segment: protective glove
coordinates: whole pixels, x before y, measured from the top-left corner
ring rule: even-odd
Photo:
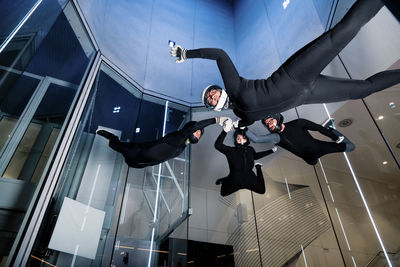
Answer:
[[[227,117],[218,117],[217,121],[218,119],[218,123],[220,126],[224,126],[223,125],[226,120],[231,120],[231,118]]]
[[[274,146],[272,149],[273,152],[275,153],[277,150],[278,149],[277,146]]]
[[[230,118],[226,120],[225,120],[223,124],[223,129],[226,133],[232,130],[233,128],[233,123],[231,119]]]
[[[174,45],[176,46],[172,47],[170,53],[172,57],[177,57],[178,59],[174,62],[178,63],[182,63],[185,60],[187,59],[186,54],[187,49],[183,48],[179,45]]]

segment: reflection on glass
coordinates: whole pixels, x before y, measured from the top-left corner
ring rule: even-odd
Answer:
[[[9,137],[14,127],[17,120],[12,118],[4,117],[2,117],[0,121],[0,148],[2,148]]]
[[[71,3],[61,12],[60,5],[65,6],[65,1],[44,1],[0,55],[0,111],[1,119],[0,126],[1,166],[0,209],[6,209],[7,213],[2,214],[4,224],[0,232],[1,255],[9,256],[7,265],[11,266],[15,255],[9,255],[12,246],[19,231],[23,231],[26,223],[25,216],[30,217],[34,201],[33,196],[38,196],[37,184],[45,180],[45,175],[51,166],[52,155],[55,155],[60,133],[64,126],[74,100],[78,92],[87,69],[94,57],[95,51]]]
[[[76,88],[71,88],[54,85],[50,85],[42,101],[38,107],[29,126],[17,148],[11,160],[8,165],[3,177],[8,178],[12,178],[29,181],[36,172],[35,181],[39,179],[46,163],[44,159],[45,148],[49,154],[53,148],[50,144],[54,145],[57,135],[53,134],[58,133],[64,122],[76,93]],[[40,165],[38,163],[42,161]]]
[[[115,251],[114,252],[112,262],[117,265],[122,263],[121,253],[129,253],[133,266],[146,266],[150,263],[154,265],[165,260],[161,254],[168,254],[168,244],[165,248],[165,243],[170,232],[180,224],[187,217],[188,197],[188,176],[187,172],[189,161],[187,149],[179,156],[161,164],[141,169],[130,169],[120,218]],[[188,114],[189,108],[150,96],[144,95],[136,127],[141,131],[136,131],[135,142],[153,141],[160,138],[164,135],[182,128],[189,118]],[[128,251],[126,247],[137,247],[137,251]],[[180,253],[186,253],[181,248]],[[125,209],[126,205],[132,209]],[[148,120],[149,116],[153,120]]]
[[[20,174],[24,166],[24,164],[28,158],[32,153],[32,148],[41,130],[41,125],[36,123],[31,123],[17,149],[8,166],[6,170],[2,176],[5,178],[11,178],[16,179],[29,180],[30,177],[21,177]]]
[[[253,194],[254,198],[259,237],[263,264],[274,266],[284,266],[293,264],[295,266],[344,266],[324,201],[312,166],[305,163],[301,159],[286,151],[282,151],[280,157],[267,166],[263,168],[266,187],[265,195]]]
[[[14,73],[10,73],[7,75],[4,71],[3,74],[7,76],[4,76],[3,75],[2,83],[0,83],[0,112],[2,119],[1,137],[0,149],[2,149],[11,136],[10,135],[17,121],[26,107],[32,96],[40,81],[36,79],[25,76],[20,76]],[[15,121],[14,124],[10,122]]]
[[[397,85],[390,88],[380,92],[374,94],[366,98],[365,101],[375,120],[390,146],[391,146],[392,151],[396,157],[398,162],[400,162],[400,155],[399,122],[398,118],[400,107],[400,92],[399,94],[400,85]],[[394,65],[394,68],[400,68],[400,61]],[[383,162],[388,160],[384,160]]]
[[[356,145],[356,150],[347,154],[351,166],[354,171],[370,210],[386,250],[390,252],[396,251],[397,242],[392,237],[400,231],[395,225],[391,225],[398,213],[396,208],[397,204],[396,197],[399,193],[399,182],[400,172],[361,100],[348,102],[331,115],[336,120],[336,127]],[[323,169],[328,180],[334,201],[334,211],[338,214],[334,219],[343,232],[340,237],[343,248],[346,248],[349,264],[354,260],[358,264],[366,264],[382,250],[381,245],[370,220],[366,209],[362,201],[360,193],[355,184],[351,172],[343,155],[338,154],[326,155],[321,160]],[[317,167],[318,172],[323,176],[322,167]]]

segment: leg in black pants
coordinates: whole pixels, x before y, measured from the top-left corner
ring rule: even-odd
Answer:
[[[217,186],[218,184],[222,184],[220,192],[221,196],[225,197],[226,196],[231,194],[241,189],[236,183],[235,180],[228,176],[228,177],[218,179],[216,182]]]
[[[264,194],[266,190],[265,188],[265,184],[264,179],[262,172],[262,169],[260,165],[257,165],[256,168],[257,175],[256,175],[252,172],[251,171],[250,177],[244,178],[247,179],[244,183],[246,184],[246,189],[248,189],[255,192],[260,194]]]
[[[315,147],[315,151],[313,151],[313,155],[310,157],[302,157],[304,161],[305,161],[310,165],[314,165],[318,163],[318,159],[323,156],[330,153],[344,152],[346,149],[346,144],[342,143],[339,144],[331,142],[323,142],[321,141],[318,145],[318,147]]]
[[[358,0],[350,9],[339,23],[331,29],[301,49],[289,58],[282,66],[284,69],[291,77],[297,81],[307,83],[314,81],[322,71],[355,36],[364,24],[365,25],[383,6],[382,0]]]
[[[373,93],[380,91],[397,84],[400,83],[400,70],[388,70],[376,74],[364,80],[356,80],[337,78],[321,75],[320,74],[316,80],[314,88],[304,101],[304,104],[323,103],[335,102],[347,100],[364,98]]]

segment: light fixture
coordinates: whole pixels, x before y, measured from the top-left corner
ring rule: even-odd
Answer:
[[[338,123],[339,127],[343,127],[342,128],[350,126],[353,122],[353,120],[349,118],[347,118],[342,120]]]
[[[285,178],[285,181],[288,193],[289,199],[291,199],[291,195],[288,184],[287,178]]]
[[[385,165],[389,163],[387,161],[383,161],[382,164]]]
[[[0,53],[1,53],[12,39],[21,28],[42,2],[44,0],[40,0],[36,2],[36,3],[25,16],[20,22],[17,26],[10,34],[1,45],[0,48]]]
[[[381,115],[377,118],[377,120],[381,120],[385,118],[383,117],[385,116]]]
[[[117,106],[113,108],[113,113],[119,113],[121,108],[120,106]]]
[[[285,10],[290,3],[290,0],[284,0],[284,3],[283,1],[282,5]]]

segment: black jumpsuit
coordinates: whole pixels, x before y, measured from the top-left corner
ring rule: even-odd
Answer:
[[[314,165],[318,162],[318,158],[330,153],[344,152],[346,149],[346,143],[340,143],[321,141],[312,137],[308,131],[317,131],[335,141],[338,139],[339,132],[335,131],[337,134],[320,125],[305,119],[296,119],[285,124],[284,132],[272,134],[262,137],[255,136],[250,132],[247,133],[250,140],[257,143],[260,142],[268,142],[272,140],[272,137],[279,135],[280,139],[274,138],[275,142],[277,145],[291,152],[301,158],[309,164]]]
[[[380,0],[358,0],[337,25],[301,49],[293,55],[267,79],[253,80],[248,80],[240,76],[228,55],[222,49],[210,48],[188,50],[186,54],[187,58],[202,58],[216,60],[219,69],[234,112],[241,119],[240,126],[251,125],[255,120],[259,120],[267,115],[281,112],[303,104],[336,102],[346,100],[363,98],[373,93],[400,83],[400,70],[393,70],[381,72],[372,76],[365,80],[356,80],[337,78],[321,75],[321,72],[355,36],[363,25],[367,23],[383,6]],[[247,53],[252,51],[243,51]]]
[[[230,172],[227,177],[217,180],[222,183],[220,194],[223,196],[229,195],[241,189],[248,189],[261,194],[265,194],[265,185],[261,167],[256,165],[257,175],[253,172],[254,162],[255,159],[259,159],[274,152],[271,150],[260,152],[256,152],[252,146],[244,146],[232,147],[224,145],[223,142],[226,136],[226,132],[222,131],[215,143],[215,148],[226,156],[229,166]]]
[[[112,149],[122,153],[128,166],[135,168],[144,168],[144,167],[156,165],[178,156],[183,152],[186,146],[186,140],[196,131],[212,124],[216,123],[216,119],[214,118],[200,121],[195,123],[191,122],[186,123],[182,129],[175,132],[170,133],[163,137],[155,141],[139,143],[129,142],[122,142],[115,138],[110,139],[109,145]]]

